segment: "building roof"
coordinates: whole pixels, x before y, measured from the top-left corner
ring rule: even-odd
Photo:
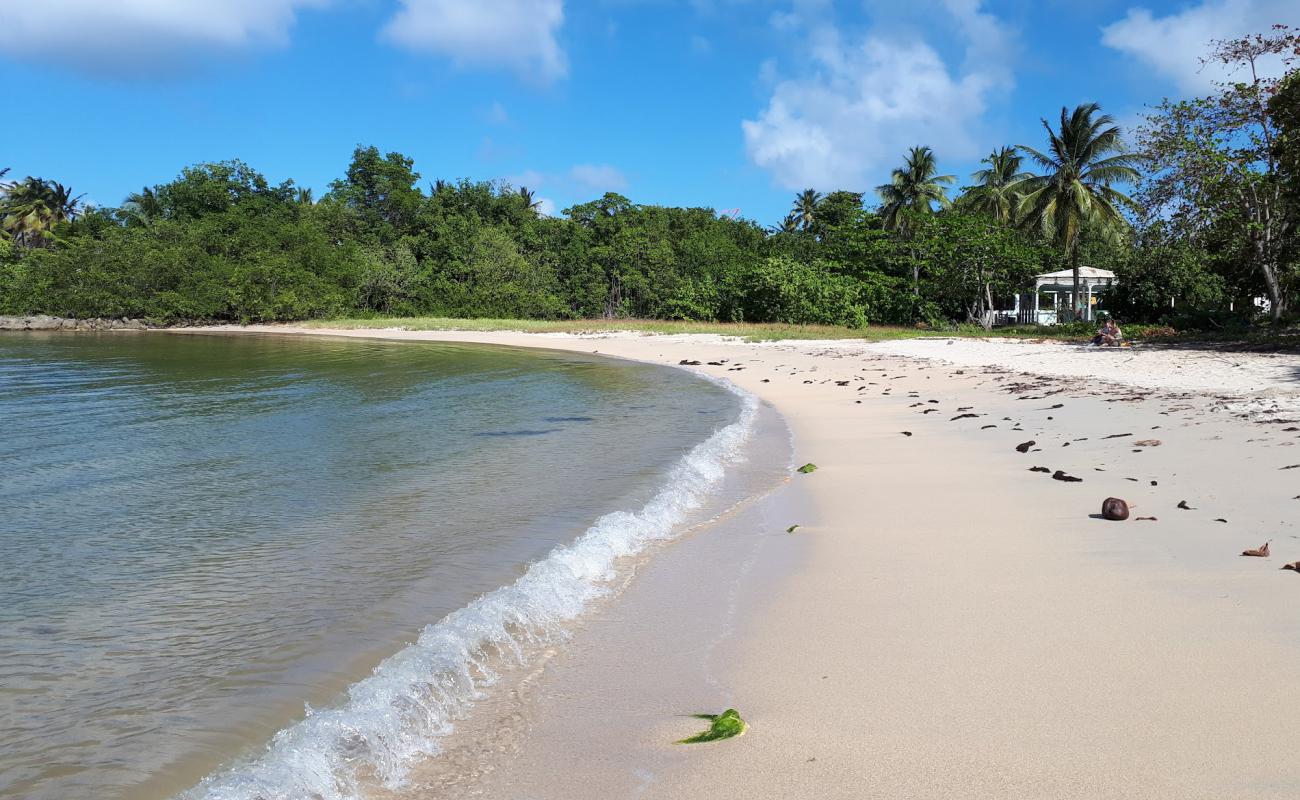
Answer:
[[[1115,279],[1115,273],[1111,271],[1093,267],[1081,266],[1079,272],[1081,279]],[[1073,274],[1071,268],[1042,274],[1036,276],[1038,280],[1049,279],[1064,279],[1073,280]]]

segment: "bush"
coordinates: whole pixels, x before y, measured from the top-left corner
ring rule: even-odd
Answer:
[[[745,320],[752,322],[781,322],[793,324],[825,324],[858,328],[867,326],[867,317],[858,297],[858,286],[850,279],[831,271],[821,262],[807,264],[782,256],[773,256],[759,263],[747,276],[745,293],[742,305]]]

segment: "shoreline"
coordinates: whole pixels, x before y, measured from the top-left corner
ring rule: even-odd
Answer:
[[[521,752],[477,787],[473,796],[512,797],[525,785],[534,797],[684,797],[712,792],[784,797],[1286,797],[1300,773],[1290,762],[1289,743],[1300,739],[1300,725],[1287,710],[1300,700],[1300,614],[1292,610],[1299,583],[1279,565],[1300,558],[1289,464],[1300,461],[1294,430],[1240,414],[1240,398],[1215,390],[1212,372],[1199,392],[1189,384],[1124,391],[1075,377],[1040,378],[997,365],[959,366],[909,357],[906,345],[806,342],[747,344],[713,337],[579,336],[455,332],[337,331],[266,326],[244,332],[468,342],[588,352],[675,365],[687,359],[772,403],[793,431],[796,460],[818,463],[817,474],[794,477],[819,519],[797,534],[810,550],[806,564],[761,602],[751,597],[718,677],[752,727],[743,739],[683,751],[662,738],[624,740],[563,723],[575,703],[537,720]],[[628,670],[569,662],[540,679],[590,695],[617,697]],[[1091,519],[1107,495],[1126,497],[1159,521],[1112,523]],[[644,673],[668,658],[670,634],[640,641]],[[1276,385],[1264,392],[1265,408],[1291,409],[1298,390]],[[1043,463],[1085,479],[1072,485],[1026,471]],[[1243,559],[1237,553],[1272,537],[1273,559]],[[643,725],[656,698],[638,695],[644,705],[619,712]],[[562,767],[576,758],[588,766],[580,783]],[[1147,436],[1162,438],[1160,446],[1131,447]],[[1032,439],[1038,444],[1022,455],[1012,445]],[[1175,509],[1175,498],[1186,496],[1195,510]]]

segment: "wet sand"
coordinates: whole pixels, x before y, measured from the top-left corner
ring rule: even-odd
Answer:
[[[705,536],[677,544],[649,563],[619,601],[576,633],[537,676],[523,721],[527,734],[506,754],[490,749],[467,756],[490,766],[453,788],[426,783],[425,797],[1292,798],[1300,781],[1300,574],[1279,567],[1300,559],[1300,358],[1235,354],[1220,373],[1202,365],[1196,378],[1163,378],[1188,372],[1176,351],[1127,368],[1122,386],[1078,374],[1080,350],[1040,343],[980,360],[964,344],[744,343],[716,338],[311,330],[312,333],[563,348],[675,364],[737,382],[782,413],[793,434],[796,462],[818,464],[734,522],[775,533],[722,583],[727,600],[710,603],[709,568],[726,557]],[[680,715],[735,706],[751,728],[742,738],[688,748],[670,743],[697,730],[698,723]],[[1123,523],[1099,519],[1103,498],[1122,497],[1134,507]],[[1034,359],[1035,374],[1010,371],[1007,355]],[[1238,554],[1271,539],[1269,558]]]

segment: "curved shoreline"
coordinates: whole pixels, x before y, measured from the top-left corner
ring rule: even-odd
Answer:
[[[744,459],[744,450],[754,435],[760,400],[729,381],[706,375],[697,375],[740,399],[737,418],[695,445],[668,470],[653,497],[641,509],[607,513],[569,544],[562,544],[528,567],[519,580],[476,598],[470,604],[425,627],[417,641],[379,663],[373,674],[350,686],[343,702],[314,712],[278,732],[263,753],[215,772],[182,796],[226,800],[272,796],[309,796],[342,800],[367,794],[362,788],[374,781],[389,791],[402,791],[409,771],[441,753],[442,743],[502,676],[530,667],[530,662],[570,635],[570,627],[596,602],[619,592],[615,583],[628,580],[627,561],[708,521],[694,519],[703,510],[710,514],[729,465]]]
[[[1300,778],[1289,744],[1300,739],[1300,721],[1286,710],[1300,704],[1300,620],[1294,575],[1277,567],[1300,557],[1293,464],[1300,460],[1294,426],[1235,416],[1206,372],[1203,391],[1111,390],[1104,382],[1014,372],[992,361],[959,367],[844,342],[753,345],[711,337],[598,336],[301,330],[307,334],[472,342],[578,350],[668,364],[687,359],[764,397],[790,424],[798,460],[818,463],[819,472],[795,480],[811,501],[811,522],[798,531],[810,549],[806,565],[755,604],[734,638],[720,680],[752,728],[742,740],[684,752],[648,720],[664,714],[650,693],[616,715],[633,733],[616,741],[564,724],[562,713],[541,717],[525,751],[484,784],[483,796],[509,798],[526,786],[534,797],[686,797],[714,793],[793,797],[1284,798]],[[585,696],[613,698],[628,676],[573,667],[569,675]],[[1110,523],[1089,518],[1106,495],[1125,497],[1157,522]],[[672,635],[650,631],[635,645],[646,674],[667,662]],[[1274,559],[1240,559],[1238,552],[1273,537]],[[1044,464],[1085,479],[1064,484],[1026,470]],[[586,765],[581,783],[556,765],[577,758]],[[1173,352],[1162,357],[1173,370],[1186,362]],[[1149,436],[1162,444],[1138,449],[1131,444]],[[1268,391],[1290,398],[1296,390],[1280,385]],[[1023,455],[1013,445],[1035,441]]]

